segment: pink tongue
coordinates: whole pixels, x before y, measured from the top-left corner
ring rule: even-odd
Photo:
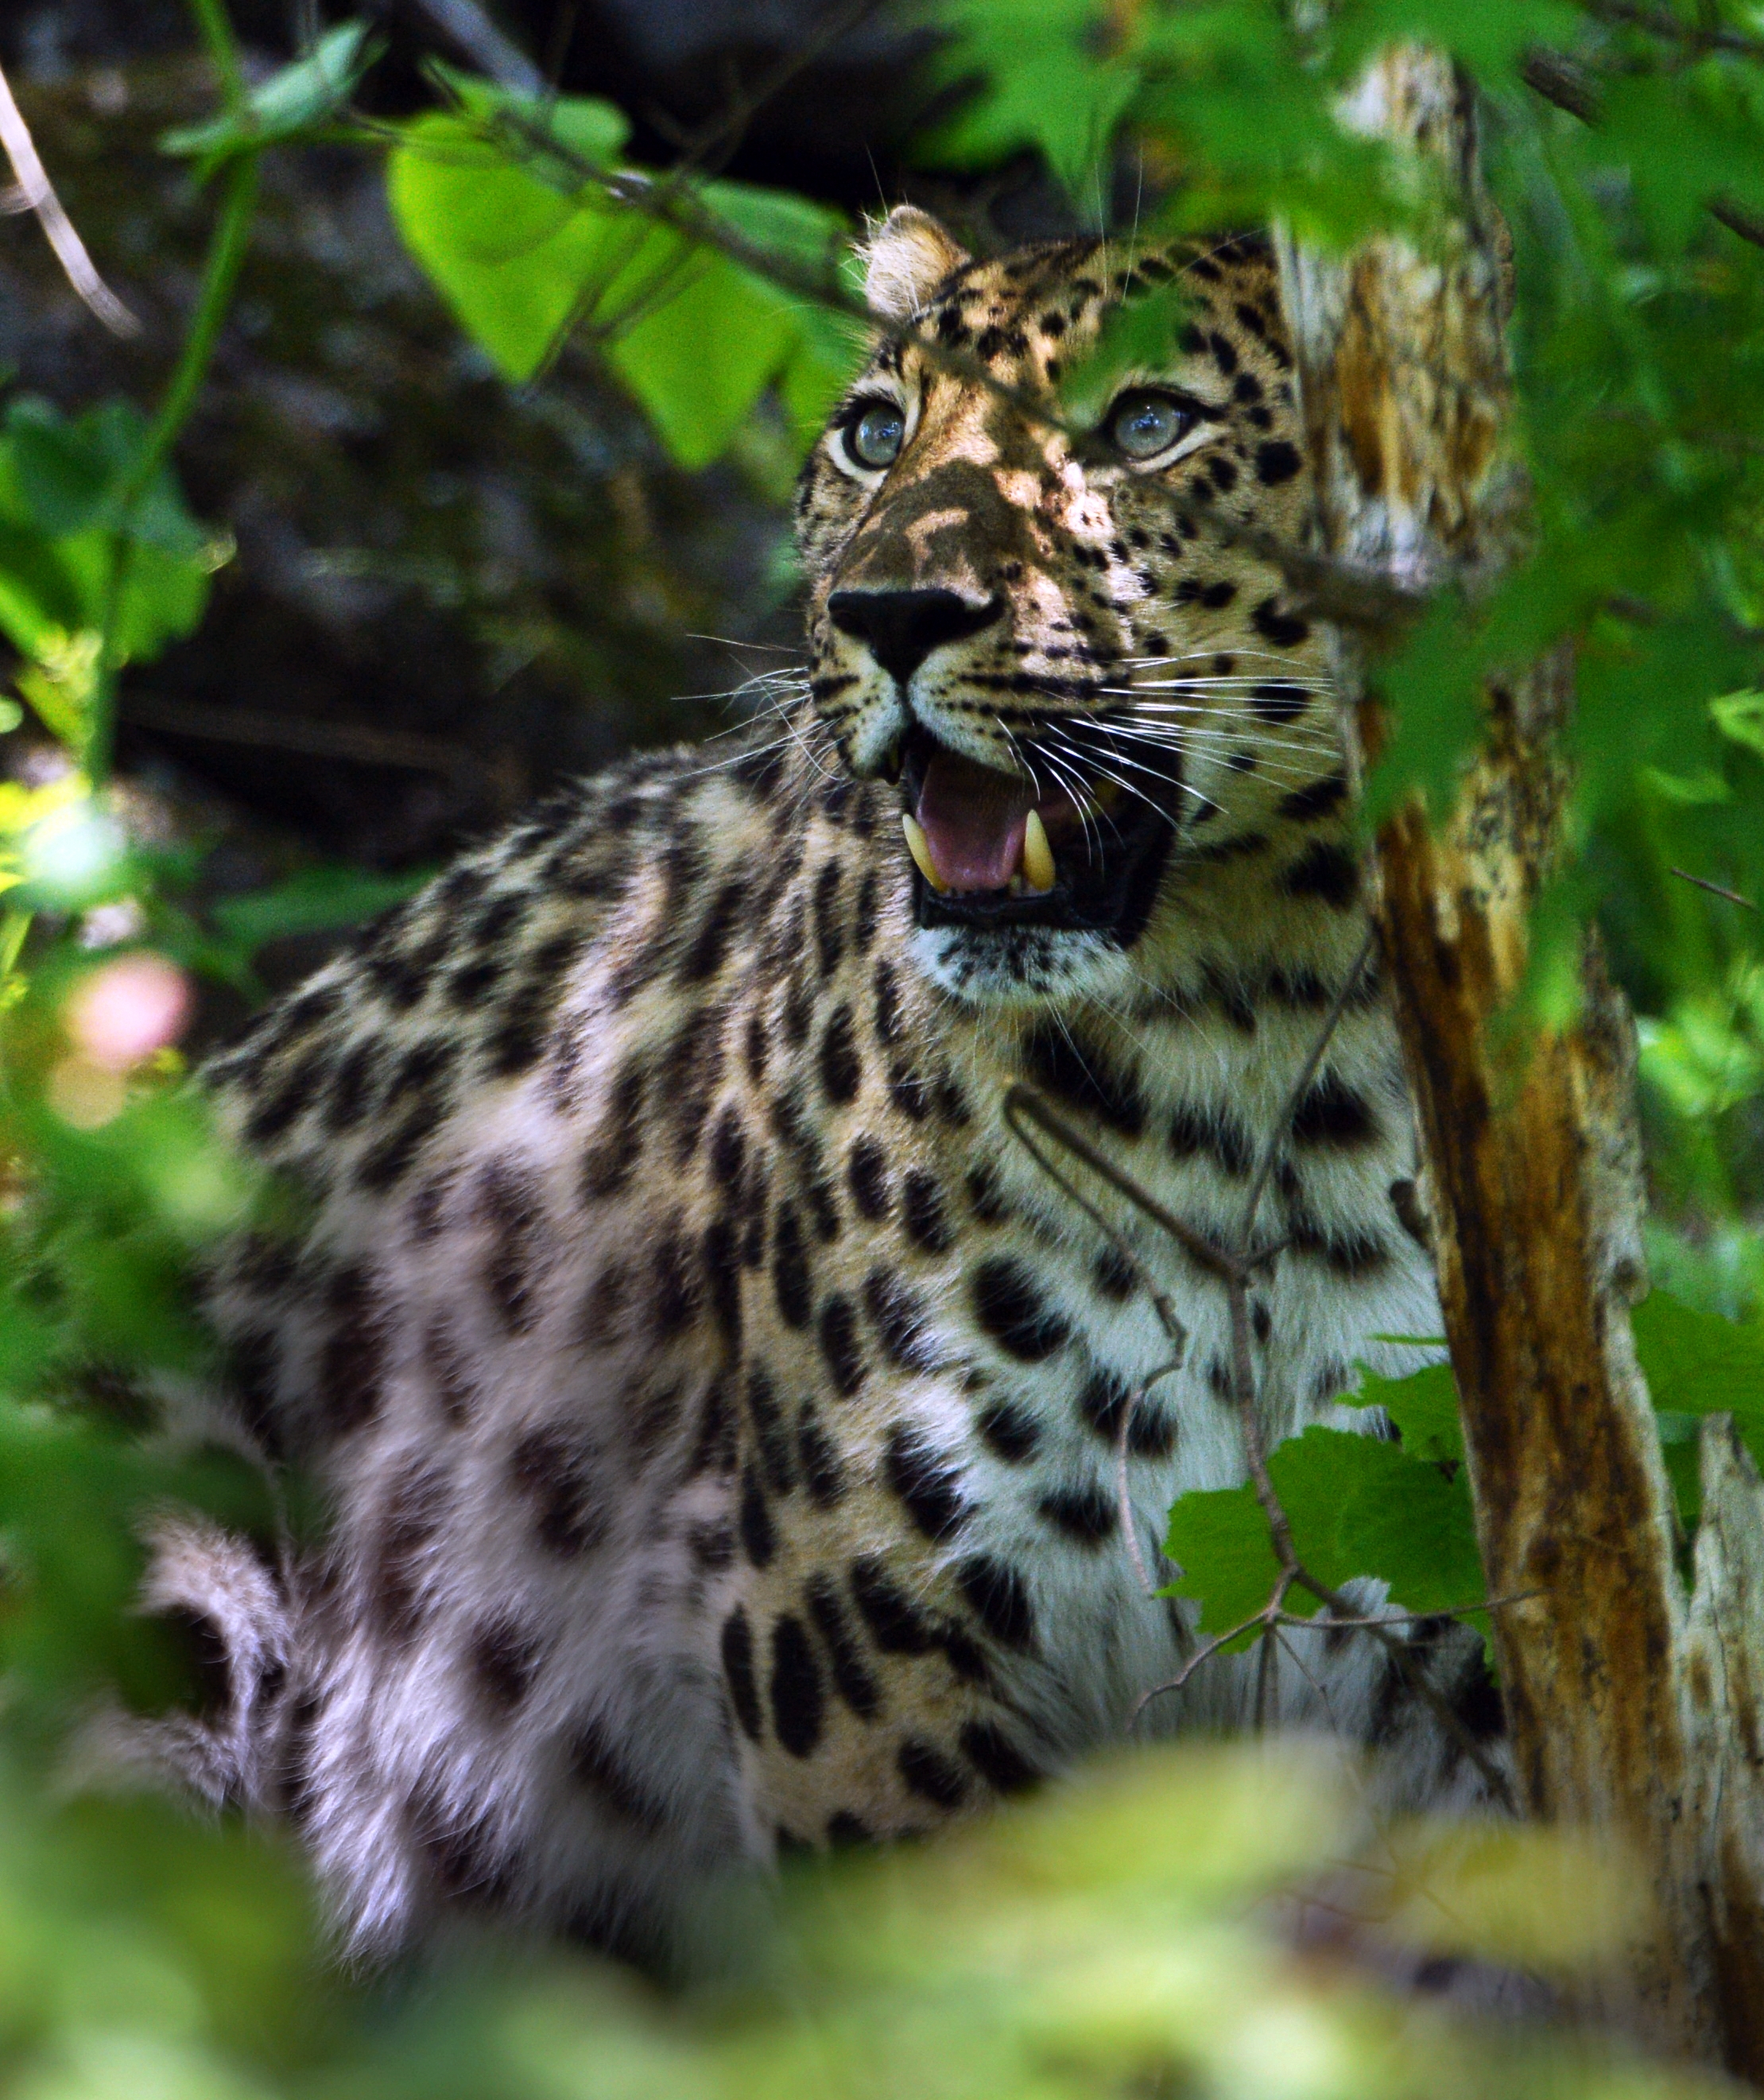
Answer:
[[[1003,889],[1020,867],[1026,814],[1037,799],[1030,784],[941,749],[928,765],[915,814],[938,876],[950,890],[959,893]]]

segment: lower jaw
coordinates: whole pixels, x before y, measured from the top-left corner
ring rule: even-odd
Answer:
[[[1050,890],[1041,893],[978,892],[962,893],[935,892],[916,868],[913,875],[915,924],[925,929],[961,929],[978,938],[1025,929],[1099,936],[1123,948],[1136,941],[1149,916],[1174,842],[1174,826],[1161,813],[1149,812],[1102,856],[1086,860],[1082,843],[1074,848],[1067,867]]]

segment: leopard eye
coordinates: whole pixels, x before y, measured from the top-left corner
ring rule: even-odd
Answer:
[[[1105,430],[1109,442],[1127,459],[1139,461],[1149,460],[1171,448],[1194,428],[1200,417],[1193,408],[1167,392],[1136,389],[1122,395],[1112,407],[1105,421]]]
[[[885,469],[898,457],[905,439],[906,421],[904,411],[893,401],[877,399],[863,404],[845,427],[846,446],[855,464],[874,471]]]

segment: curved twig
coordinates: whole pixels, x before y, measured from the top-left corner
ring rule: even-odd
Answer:
[[[34,213],[72,289],[97,320],[118,338],[138,336],[142,328],[137,315],[105,285],[51,182],[3,71],[0,68],[0,141],[13,172],[17,189],[7,198],[7,209]]]

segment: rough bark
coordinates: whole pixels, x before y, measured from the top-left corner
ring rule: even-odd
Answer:
[[[1572,702],[1572,656],[1565,649],[1489,695],[1487,735],[1449,820],[1435,827],[1413,802],[1385,823],[1378,841],[1383,934],[1422,1125],[1445,1315],[1490,1594],[1519,1599],[1497,1612],[1495,1639],[1520,1784],[1532,1813],[1607,1830],[1636,1852],[1658,1902],[1603,2006],[1660,2042],[1764,2080],[1764,1493],[1726,1417],[1708,1425],[1702,1449],[1704,1513],[1688,1597],[1675,1560],[1674,1518],[1648,1395],[1633,1350],[1628,1308],[1645,1289],[1632,1021],[1588,941],[1578,1018],[1559,1030],[1515,1027],[1511,1013],[1528,966],[1528,915],[1560,848],[1568,781],[1556,739]],[[1477,186],[1472,115],[1462,82],[1437,55],[1401,46],[1378,62],[1351,103],[1348,121],[1411,143],[1452,174],[1462,205],[1457,245],[1427,260],[1397,240],[1375,241],[1340,262],[1291,250],[1285,262],[1325,549],[1416,586],[1456,576],[1471,590],[1514,557],[1523,535],[1523,483],[1501,450],[1508,391],[1502,344],[1502,236]],[[1358,649],[1343,642],[1343,690],[1351,690]]]

